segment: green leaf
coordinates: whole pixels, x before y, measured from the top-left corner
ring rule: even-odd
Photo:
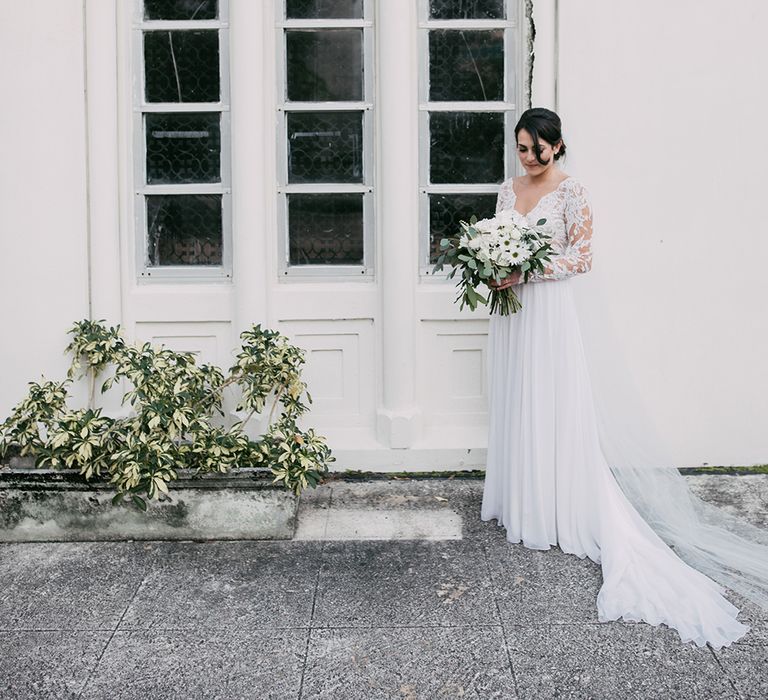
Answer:
[[[133,502],[141,511],[146,512],[147,508],[147,505],[144,499],[134,493],[131,497]]]

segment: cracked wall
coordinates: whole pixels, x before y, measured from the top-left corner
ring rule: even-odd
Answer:
[[[527,70],[525,82],[525,90],[526,108],[532,107],[532,94],[533,76],[535,56],[534,44],[536,33],[535,23],[533,15],[533,0],[525,0],[525,4],[524,13],[527,24]]]

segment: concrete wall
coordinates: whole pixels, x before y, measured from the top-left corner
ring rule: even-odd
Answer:
[[[761,134],[768,97],[758,84],[768,53],[761,31],[768,23],[768,6],[758,0],[675,2],[614,3],[607,0],[537,0],[537,104],[551,103],[562,115],[569,154],[562,168],[582,180],[592,193],[596,222],[594,270],[578,282],[584,324],[597,366],[617,353],[624,357],[640,396],[682,464],[747,464],[768,461],[768,367],[762,358],[768,335],[768,315],[762,309],[767,287],[760,264],[768,258],[768,238],[761,204],[768,144]],[[231,287],[137,286],[132,243],[130,139],[130,2],[120,0],[29,0],[8,10],[0,27],[0,67],[6,107],[0,113],[3,148],[0,164],[0,287],[3,329],[0,357],[0,415],[5,416],[33,377],[62,377],[68,360],[62,355],[66,327],[89,312],[88,211],[91,222],[93,316],[124,323],[131,334],[174,339],[206,337],[212,358],[226,362],[235,329],[259,320],[306,319],[307,299],[320,303],[335,293],[339,298],[335,315],[315,324],[318,337],[356,333],[365,340],[357,352],[379,362],[387,347],[369,328],[348,328],[348,319],[368,318],[357,306],[377,307],[381,281],[350,293],[346,285],[285,286],[266,301],[265,289],[278,287],[270,262],[263,272],[250,269],[258,259],[275,260],[275,238],[259,226],[262,205],[274,204],[273,93],[275,38],[271,5],[232,0],[232,57],[234,190],[249,193],[235,204],[236,281]],[[413,449],[388,452],[374,438],[347,443],[346,463],[416,465]],[[455,431],[438,422],[420,443],[423,463],[454,467],[452,453],[439,451]],[[380,44],[383,87],[415,52],[414,21],[408,58]],[[433,319],[432,303],[445,316],[439,291],[427,288],[413,316]],[[417,399],[425,406],[438,401],[420,369]],[[348,417],[322,413],[321,402],[312,419],[348,428]],[[475,343],[482,340],[484,317],[464,314]],[[364,392],[366,412],[382,405],[380,388]],[[380,25],[380,41],[395,34],[392,14]],[[380,115],[384,125],[406,114],[395,105]],[[306,330],[286,323],[281,327],[299,337]],[[381,451],[380,459],[363,460],[372,446]],[[86,25],[89,49],[87,72],[83,48]],[[416,109],[415,78],[407,97]],[[85,161],[90,160],[90,198]],[[91,100],[85,101],[86,72]],[[86,130],[92,147],[87,159]]]
[[[2,137],[0,164],[0,291],[2,332],[0,346],[0,413],[4,418],[12,406],[24,395],[27,382],[39,378],[42,372],[52,378],[62,378],[68,363],[62,352],[66,342],[65,332],[73,320],[88,316],[88,271],[84,73],[83,52],[83,0],[29,0],[4,6],[0,34],[0,82],[3,94],[3,107],[0,111],[0,133]]]
[[[768,95],[759,85],[768,57],[763,28],[768,24],[768,5],[756,0],[738,0],[733,3],[649,0],[641,3],[618,3],[607,0],[559,2],[558,108],[564,123],[569,154],[564,169],[580,176],[592,193],[596,215],[594,277],[586,276],[582,284],[594,292],[592,309],[608,306],[614,329],[647,405],[652,407],[679,460],[686,464],[768,462],[768,364],[764,359],[768,333],[767,295],[768,225],[765,215],[766,161],[768,141],[763,135]],[[597,298],[597,291],[608,289],[611,294]]]

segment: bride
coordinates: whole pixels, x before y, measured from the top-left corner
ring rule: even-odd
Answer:
[[[608,428],[604,420],[624,406],[613,406],[603,416],[590,378],[570,277],[591,270],[592,210],[586,188],[555,165],[565,152],[559,116],[550,110],[535,107],[523,113],[515,128],[518,156],[527,174],[501,184],[496,211],[507,210],[530,226],[542,218],[553,239],[554,253],[547,267],[524,284],[516,274],[493,286],[500,288],[515,285],[523,310],[510,316],[491,315],[488,335],[490,427],[481,519],[503,525],[508,541],[543,551],[556,544],[565,552],[600,563],[604,580],[597,599],[598,619],[642,621],[677,629],[683,641],[720,648],[742,637],[750,629],[737,620],[738,609],[723,596],[725,585],[768,608],[768,540],[763,532],[694,497],[678,470],[622,439],[620,423]]]

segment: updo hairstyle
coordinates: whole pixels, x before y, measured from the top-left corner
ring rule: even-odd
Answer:
[[[540,138],[554,147],[562,138],[561,118],[554,112],[545,108],[530,108],[521,115],[514,129],[516,139],[520,130],[524,129],[530,133],[534,146],[534,151],[537,161],[542,165],[546,165],[550,162],[541,159],[541,147],[539,142]],[[565,156],[566,148],[564,141],[560,145],[559,152],[553,155],[555,161]]]

